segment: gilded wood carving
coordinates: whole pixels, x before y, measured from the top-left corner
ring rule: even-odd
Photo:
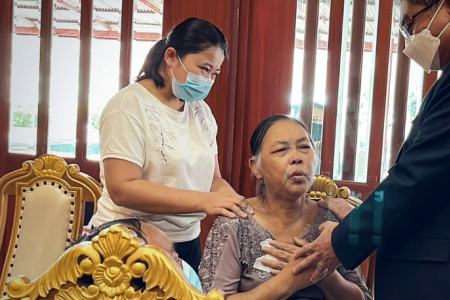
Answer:
[[[15,278],[8,283],[6,299],[25,299],[29,300],[42,299],[83,300],[108,299],[120,300],[143,299],[226,299],[219,291],[215,290],[206,295],[191,286],[181,274],[175,262],[156,247],[141,244],[141,240],[133,235],[133,232],[121,226],[113,226],[103,231],[91,241],[78,245],[66,251],[50,269],[31,283],[24,277]]]
[[[316,175],[316,176],[310,191],[307,193],[307,197],[312,200],[318,201],[324,198],[337,198],[337,197],[345,199],[354,206],[361,205],[362,201],[350,195],[350,189],[347,187],[343,187],[339,188],[336,184],[331,178],[321,175]]]

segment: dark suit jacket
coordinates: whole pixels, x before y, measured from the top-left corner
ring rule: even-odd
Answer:
[[[381,300],[397,299],[404,300],[423,299],[432,300],[450,299],[450,265],[449,261],[450,247],[450,63],[444,69],[442,75],[425,98],[418,115],[413,122],[411,132],[402,147],[395,164],[389,171],[388,177],[378,185],[376,189],[363,204],[346,217],[332,233],[332,243],[334,251],[346,269],[353,269],[361,263],[376,249],[378,248],[375,285],[375,298]]]

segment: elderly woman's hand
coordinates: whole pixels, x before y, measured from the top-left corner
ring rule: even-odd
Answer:
[[[317,267],[311,277],[311,282],[315,283],[323,278],[324,272],[328,277],[332,275],[339,265],[341,264],[335,253],[331,243],[331,235],[335,227],[338,226],[338,223],[328,221],[320,225],[319,229],[321,232],[320,236],[313,242],[295,252],[293,258],[298,259],[305,258],[293,268],[293,272],[296,274],[303,272],[302,271],[311,267]]]
[[[262,264],[272,269],[271,274],[276,275],[285,267],[292,257],[295,252],[301,247],[309,243],[304,240],[299,239],[294,237],[295,245],[293,244],[272,240],[268,243],[273,247],[268,247],[264,246],[261,248],[263,252],[272,256],[278,259],[278,261],[271,260],[267,259],[261,259]]]
[[[310,278],[317,268],[314,266],[307,267],[300,272],[296,274],[293,270],[296,265],[302,262],[305,258],[301,258],[296,260],[292,259],[287,263],[282,271],[279,271],[279,274],[274,278],[280,278],[282,283],[280,287],[288,291],[288,294],[291,295],[297,291],[305,288],[313,284],[310,279]],[[318,275],[318,281],[319,281],[326,276],[326,272],[322,272],[322,273]]]
[[[329,210],[341,221],[355,208],[344,199],[342,198],[324,198],[318,202],[318,205],[325,209]]]

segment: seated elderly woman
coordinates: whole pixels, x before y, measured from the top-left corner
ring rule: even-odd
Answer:
[[[285,249],[284,253],[289,254],[288,250],[311,242],[319,236],[319,225],[327,221],[338,221],[334,214],[320,206],[315,202],[305,197],[313,182],[316,167],[319,160],[311,138],[302,122],[283,115],[277,115],[264,120],[255,130],[251,139],[251,150],[253,156],[250,160],[250,167],[254,175],[261,183],[257,196],[248,200],[254,211],[254,215],[249,214],[247,219],[238,218],[232,219],[218,216],[207,238],[202,260],[200,266],[199,275],[205,292],[218,288],[224,292],[228,299],[337,299],[370,299],[369,292],[359,268],[349,272],[341,267],[330,277],[324,278],[313,286],[309,279],[312,269],[308,269],[297,275],[293,275],[292,268],[295,264],[294,260],[285,259],[290,262],[281,264],[285,267],[279,272],[270,272],[259,262],[265,254],[262,249],[262,245],[267,245],[267,239],[276,240],[280,247]]]

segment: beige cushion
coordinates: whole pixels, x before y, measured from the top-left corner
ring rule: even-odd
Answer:
[[[52,185],[47,181],[45,186],[42,182],[38,187],[34,186],[33,191],[29,189],[24,193],[24,197],[22,213],[21,226],[18,232],[17,248],[15,250],[15,258],[12,262],[13,268],[11,273],[13,277],[20,275],[25,275],[31,280],[33,280],[47,270],[58,258],[64,251],[67,241],[70,237],[69,229],[71,229],[69,222],[73,217],[71,213],[73,210],[73,199],[70,193],[64,194],[64,187],[59,188],[59,184]]]

